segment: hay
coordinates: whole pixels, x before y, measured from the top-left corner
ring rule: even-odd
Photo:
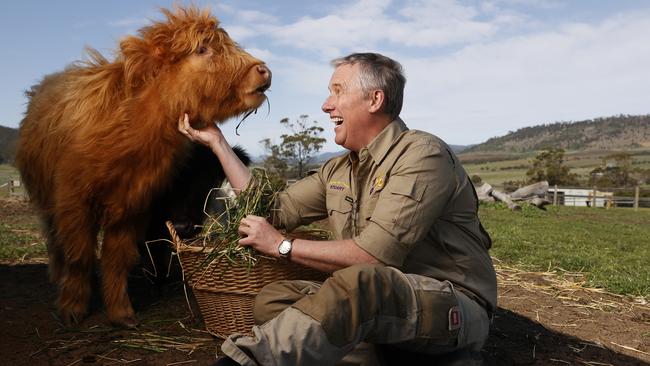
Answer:
[[[255,264],[259,255],[252,247],[239,246],[240,235],[238,230],[241,220],[248,215],[253,215],[267,218],[271,216],[276,196],[285,187],[271,180],[265,170],[254,167],[251,171],[251,180],[246,188],[233,197],[227,192],[220,199],[224,201],[225,209],[221,214],[215,216],[207,213],[207,222],[199,238],[195,243],[200,242],[209,252],[200,268],[214,261],[220,262],[225,259],[229,264],[252,268]],[[206,200],[210,198],[212,191]]]
[[[567,271],[561,268],[549,268],[545,271],[529,271],[503,264],[499,259],[492,257],[497,275],[498,284],[502,291],[500,297],[515,299],[515,297],[508,296],[509,287],[517,286],[532,294],[542,293],[554,297],[561,301],[563,306],[588,310],[597,310],[607,312],[613,312],[621,314],[629,313],[636,309],[650,312],[650,307],[647,299],[643,297],[634,297],[610,293],[600,288],[589,287],[586,277],[588,273]],[[526,299],[534,303],[534,297]],[[544,306],[537,304],[541,310]],[[541,279],[541,281],[535,281],[531,279]],[[574,326],[566,324],[562,327]]]
[[[139,349],[160,353],[169,350],[175,350],[187,353],[187,355],[191,355],[195,351],[202,346],[213,344],[213,338],[199,338],[187,336],[165,336],[149,332],[146,333],[137,334],[137,337],[126,339],[114,340],[111,342],[121,347]]]

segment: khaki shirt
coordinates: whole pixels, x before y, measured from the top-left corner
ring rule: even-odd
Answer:
[[[290,230],[313,221],[328,218],[330,227],[337,239],[353,239],[357,245],[382,262],[408,273],[418,274],[450,282],[478,297],[478,301],[492,311],[496,310],[496,277],[488,250],[491,245],[490,237],[482,228],[477,215],[478,204],[474,189],[458,159],[442,140],[426,132],[411,130],[398,118],[386,127],[371,143],[357,154],[353,152],[328,160],[316,173],[297,182],[278,195],[278,215],[281,225]]]

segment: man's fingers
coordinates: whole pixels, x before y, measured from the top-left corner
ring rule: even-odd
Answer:
[[[256,222],[259,222],[259,216],[250,215],[246,215],[245,217],[241,219],[240,224],[243,224],[249,226],[255,225]]]
[[[191,131],[192,129],[189,122],[189,115],[186,113],[184,113],[183,122],[183,124],[186,130]]]
[[[246,218],[250,219],[252,221],[261,222],[259,221],[263,220],[263,218],[259,216],[253,215],[247,215]]]
[[[239,245],[242,246],[250,246],[253,242],[251,238],[247,237],[243,238],[241,238],[238,242]]]
[[[178,125],[178,129],[180,132],[191,140],[195,139],[193,138],[192,129],[189,123],[189,117],[187,113],[183,113],[185,114],[179,118]]]

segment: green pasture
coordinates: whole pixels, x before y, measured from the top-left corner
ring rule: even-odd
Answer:
[[[18,179],[20,175],[19,174],[16,168],[10,165],[6,164],[0,164],[0,185],[3,184],[12,179]]]
[[[0,261],[18,262],[21,261],[47,257],[47,252],[45,244],[42,237],[40,236],[36,218],[34,218],[35,223],[22,223],[9,225],[5,223],[0,222]]]
[[[609,292],[649,297],[650,291],[650,209],[635,210],[628,208],[607,209],[599,208],[556,206],[547,206],[547,211],[540,210],[535,207],[526,205],[522,211],[516,212],[510,211],[504,204],[498,204],[482,204],[479,213],[486,230],[491,234],[494,243],[490,254],[509,265],[530,270],[545,270],[549,268],[584,273],[591,287],[603,288]]]
[[[486,153],[482,155],[472,153],[471,155],[467,155],[460,154],[460,158],[466,171],[470,176],[477,175],[481,177],[482,181],[486,182],[494,186],[502,186],[505,181],[525,181],[527,178],[526,173],[530,166],[535,154],[506,153],[498,154],[492,154]],[[596,168],[602,166],[602,158],[612,153],[607,151],[582,151],[580,152],[567,152],[565,156],[565,164],[570,168],[572,173],[577,173],[582,179],[586,178],[591,171]],[[650,152],[646,151],[640,151],[636,152],[632,151],[632,168],[650,169]]]
[[[2,186],[12,180],[20,180],[20,175],[17,169],[11,165],[5,164],[0,164],[0,197],[5,197],[9,195],[8,186]],[[23,188],[17,188],[16,193],[17,191]]]
[[[590,286],[600,287],[614,293],[650,296],[650,216],[650,209],[615,208],[611,209],[558,206],[547,206],[547,212],[525,205],[523,211],[513,212],[501,204],[482,204],[480,210],[482,221],[494,240],[492,255],[509,265],[532,270],[545,270],[549,267],[569,271],[585,272]],[[47,252],[39,233],[37,217],[22,214],[18,216],[6,213],[0,217],[0,260],[13,262],[45,257]],[[493,163],[465,164],[466,168],[471,175],[476,167],[487,166],[495,167],[495,171],[478,170],[478,174],[488,183],[525,178],[525,170],[508,168],[524,163],[527,159],[515,159]],[[0,165],[0,183],[19,177],[13,166]],[[575,161],[595,161],[599,158],[585,157]],[[650,153],[640,158],[650,161]],[[0,197],[6,196],[6,191],[0,191]],[[5,210],[4,202],[0,201],[0,205]]]

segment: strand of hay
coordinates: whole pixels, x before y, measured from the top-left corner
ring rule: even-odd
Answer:
[[[639,350],[635,348],[619,344],[614,342],[609,342],[614,345],[622,348],[628,350],[640,353],[645,355],[650,356],[650,353]]]

